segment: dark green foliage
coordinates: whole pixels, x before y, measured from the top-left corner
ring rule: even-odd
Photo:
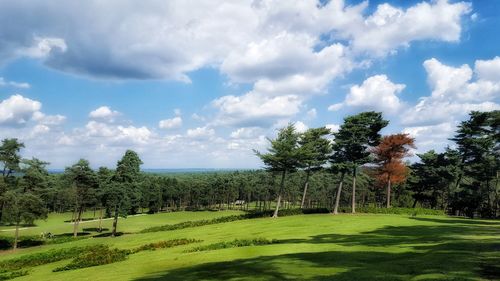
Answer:
[[[413,208],[399,208],[395,207],[389,208],[365,207],[360,207],[355,210],[360,213],[383,214],[390,214],[407,215],[411,216],[424,215],[432,215],[441,216],[445,214],[443,210],[435,209]],[[340,213],[341,212],[345,213],[350,212],[350,208],[344,208],[346,207],[340,209]]]
[[[23,276],[28,275],[28,271],[24,270],[20,270],[18,271],[14,271],[2,273],[0,273],[0,281],[3,280],[7,280],[12,279]]]
[[[161,241],[147,244],[138,247],[132,250],[131,253],[135,253],[143,251],[148,251],[159,249],[169,248],[177,246],[185,245],[198,242],[201,242],[201,240],[189,239],[184,239],[186,238],[182,239],[177,239]]]
[[[240,247],[255,246],[266,245],[280,243],[280,241],[273,239],[271,240],[263,238],[255,238],[251,239],[236,239],[232,241],[228,241],[220,242],[202,246],[195,247],[186,251],[187,252],[193,252],[206,251],[223,249]]]
[[[28,267],[32,267],[47,264],[66,259],[71,258],[84,252],[88,252],[90,253],[100,248],[102,245],[96,245],[94,246],[80,247],[76,247],[60,249],[51,250],[44,252],[33,254],[25,255],[18,258],[2,261],[0,261],[0,272],[17,271],[15,270],[25,269]]]
[[[56,272],[96,266],[108,264],[125,260],[130,251],[126,250],[113,249],[106,245],[97,245],[90,251],[84,251],[78,254],[68,265],[61,267],[56,268],[52,271]]]

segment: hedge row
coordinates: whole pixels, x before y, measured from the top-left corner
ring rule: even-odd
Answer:
[[[232,241],[227,241],[215,243],[212,244],[195,247],[186,251],[187,252],[193,252],[206,251],[222,249],[239,247],[254,246],[274,244],[279,243],[279,240],[270,240],[263,238],[255,238],[253,239],[236,239]]]
[[[201,242],[201,240],[189,239],[172,239],[174,240],[169,240],[156,242],[143,245],[140,246],[132,250],[131,249],[131,253],[135,253],[143,251],[161,249],[190,244],[192,243]]]
[[[400,208],[396,207],[388,208],[364,207],[357,207],[355,212],[362,213],[385,214],[389,214],[408,215],[412,216],[423,215],[445,215],[445,212],[442,210],[429,209],[419,208]],[[352,208],[347,207],[343,207],[338,211],[345,213],[350,213]]]
[[[128,250],[113,249],[106,245],[98,245],[91,251],[85,251],[78,254],[68,265],[56,268],[53,270],[54,272],[70,270],[89,267],[103,265],[121,261],[125,260],[130,253],[130,251]]]

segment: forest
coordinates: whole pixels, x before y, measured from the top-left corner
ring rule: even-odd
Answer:
[[[17,139],[4,139],[0,148],[0,162],[3,166],[0,181],[1,223],[17,226],[33,224],[34,220],[45,218],[49,212],[73,212],[74,232],[76,237],[83,212],[91,210],[97,218],[113,218],[112,237],[116,234],[119,217],[146,212],[151,214],[164,211],[233,209],[266,211],[273,210],[272,217],[278,217],[280,208],[328,210],[334,214],[341,212],[379,212],[384,208],[419,208],[440,210],[447,214],[467,217],[498,218],[500,211],[499,173],[500,169],[500,111],[471,112],[469,120],[461,122],[452,139],[454,146],[444,148],[443,152],[430,151],[416,155],[417,160],[411,163],[412,151],[419,145],[407,134],[380,135],[380,131],[390,123],[379,112],[366,112],[346,117],[339,130],[333,133],[327,128],[311,128],[299,134],[292,123],[279,130],[276,139],[269,139],[270,146],[267,152],[254,151],[262,159],[265,169],[259,170],[172,174],[141,173],[142,160],[136,152],[127,150],[114,169],[103,167],[93,170],[87,160],[81,159],[62,173],[48,173],[47,168],[48,163],[36,158],[24,159],[19,155],[25,144]]]

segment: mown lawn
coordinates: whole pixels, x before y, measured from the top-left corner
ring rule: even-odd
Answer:
[[[120,249],[129,249],[152,242],[180,238],[203,240],[203,242],[152,251],[146,251],[131,255],[124,261],[96,267],[53,273],[54,268],[67,264],[69,260],[62,261],[29,269],[29,275],[13,280],[218,280],[496,280],[500,278],[500,221],[471,220],[438,216],[426,216],[412,217],[396,215],[341,215],[319,214],[284,217],[276,219],[267,218],[246,220],[170,231],[126,235],[114,238],[91,238],[68,243],[23,249],[15,253],[0,253],[0,260],[56,248],[104,243]],[[234,214],[223,212],[186,212],[169,214],[180,219],[164,221],[166,214],[134,217],[139,222],[126,226],[133,219],[121,220],[122,226],[132,232],[154,225],[169,224],[185,220],[196,220],[212,216]],[[185,251],[198,246],[237,239],[256,238],[279,239],[277,244],[192,252]]]

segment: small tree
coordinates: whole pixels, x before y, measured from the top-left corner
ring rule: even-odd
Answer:
[[[386,206],[389,208],[391,203],[391,184],[402,182],[406,178],[407,168],[403,162],[403,158],[411,156],[410,149],[415,148],[414,139],[407,134],[394,134],[392,135],[384,136],[379,144],[371,150],[375,156],[375,161],[378,165],[377,173],[379,180],[387,184]]]
[[[279,190],[278,189],[277,204],[272,218],[277,218],[285,185],[285,178],[287,173],[295,171],[300,165],[303,158],[303,153],[298,144],[299,134],[296,132],[293,124],[288,124],[287,126],[279,130],[278,137],[274,140],[268,139],[271,145],[267,153],[263,154],[255,150],[256,155],[262,159],[268,171],[281,173],[281,178]]]
[[[75,206],[74,225],[73,234],[76,238],[78,233],[78,228],[84,208],[89,205],[95,204],[96,200],[96,188],[98,187],[98,183],[97,178],[94,172],[90,167],[88,160],[80,159],[77,163],[70,167],[66,168],[65,173],[69,181],[74,187],[76,192],[75,197]]]
[[[309,178],[312,172],[320,169],[327,161],[330,153],[332,152],[330,140],[324,138],[331,133],[330,130],[325,127],[320,128],[313,128],[309,129],[304,133],[301,136],[299,140],[300,147],[303,153],[302,165],[306,173],[306,177],[304,185],[303,194],[301,204],[301,208],[304,208],[305,201],[308,187],[309,183]]]
[[[140,181],[140,166],[143,162],[139,157],[137,153],[131,150],[127,150],[122,158],[117,162],[117,166],[115,174],[112,180],[105,188],[104,200],[105,200],[107,207],[114,211],[113,220],[112,237],[116,236],[117,225],[119,216],[126,217],[131,211],[135,212],[135,208],[140,207],[139,179]]]
[[[47,211],[41,198],[31,193],[23,193],[19,191],[15,191],[11,190],[6,192],[4,196],[5,202],[4,207],[4,211],[2,215],[2,220],[8,223],[15,224],[16,227],[15,232],[15,236],[13,248],[14,250],[18,247],[19,233],[19,227],[21,223],[29,224],[33,224],[36,219],[47,219]]]

